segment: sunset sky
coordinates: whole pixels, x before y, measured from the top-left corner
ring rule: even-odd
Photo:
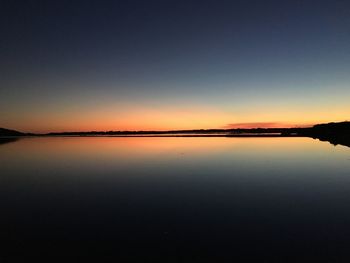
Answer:
[[[0,2],[0,127],[32,132],[95,130],[156,130],[247,127],[289,127],[310,125],[323,122],[350,120],[350,1],[217,1],[165,1],[9,1]]]

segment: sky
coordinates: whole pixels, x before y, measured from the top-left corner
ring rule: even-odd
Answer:
[[[156,130],[252,127],[297,127],[326,122],[350,120],[350,2],[334,0],[328,1],[222,1],[218,0],[184,1],[177,0],[147,1],[29,1],[3,0],[0,4],[0,127],[32,132],[97,130]]]

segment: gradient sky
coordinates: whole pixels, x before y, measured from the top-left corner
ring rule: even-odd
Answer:
[[[323,122],[350,120],[350,1],[217,1],[166,1],[21,1],[9,0],[0,2],[0,126],[30,132],[93,130],[153,130],[242,127],[260,126],[265,127],[308,125]]]

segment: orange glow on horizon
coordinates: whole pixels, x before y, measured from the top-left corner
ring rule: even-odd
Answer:
[[[249,112],[239,112],[219,110],[215,108],[203,107],[201,108],[195,107],[180,110],[174,109],[135,109],[127,111],[121,111],[105,108],[106,109],[87,110],[68,112],[47,112],[34,114],[29,112],[25,115],[15,118],[1,124],[5,128],[14,129],[25,132],[42,133],[72,131],[124,131],[155,130],[159,131],[172,130],[215,129],[244,128],[277,128],[302,127],[311,126],[318,123],[338,122],[347,120],[350,115],[350,110],[346,110],[340,109],[336,111],[325,110],[316,114],[311,111],[307,112],[292,110],[277,110],[267,109],[263,112],[250,110]]]

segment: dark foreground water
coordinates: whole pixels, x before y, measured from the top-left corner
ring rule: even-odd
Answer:
[[[1,262],[24,262],[28,259],[44,259],[48,262],[60,258],[66,263],[70,258],[81,262],[87,258],[100,262],[110,258],[112,262],[247,262],[252,258],[257,262],[350,262],[350,148],[306,138],[101,138],[28,138],[0,144],[0,172],[1,224],[2,249]]]

